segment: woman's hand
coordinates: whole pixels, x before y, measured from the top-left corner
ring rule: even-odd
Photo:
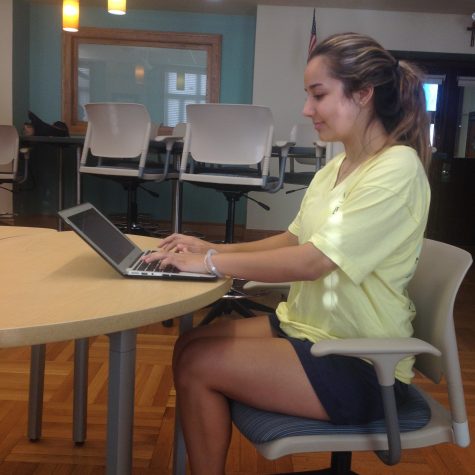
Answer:
[[[171,265],[182,271],[202,273],[209,273],[205,266],[204,261],[205,254],[186,252],[168,252],[160,249],[159,251],[153,252],[142,258],[145,262],[150,263],[159,260],[161,261],[160,265],[160,269],[164,269],[168,266]]]
[[[213,245],[206,241],[200,239],[196,237],[179,234],[175,233],[167,237],[161,241],[158,247],[164,251],[171,251],[173,250],[179,253],[182,252],[205,254]]]

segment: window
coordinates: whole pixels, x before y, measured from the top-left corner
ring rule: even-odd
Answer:
[[[430,119],[430,142],[433,147],[434,144],[434,137],[436,117],[437,108],[439,93],[440,86],[441,86],[445,77],[436,75],[427,75],[425,79],[423,86],[425,94],[426,102],[426,109],[429,115]]]
[[[86,125],[83,106],[89,102],[135,102],[144,104],[150,112],[152,122],[172,127],[178,122],[184,121],[184,110],[187,103],[219,102],[221,57],[221,36],[189,33],[167,33],[136,30],[124,30],[89,28],[82,28],[78,33],[63,33],[63,118],[72,133],[85,133]]]
[[[173,127],[178,123],[182,122],[186,122],[186,106],[189,104],[197,104],[206,103],[207,75],[199,73],[191,73],[180,71],[168,72],[165,85],[164,103],[165,107],[164,114],[166,125]]]

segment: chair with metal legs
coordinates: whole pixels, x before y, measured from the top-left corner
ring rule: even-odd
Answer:
[[[153,182],[158,183],[170,178],[174,172],[170,169],[171,154],[168,150],[163,164],[146,162],[150,137],[151,123],[149,114],[145,106],[141,104],[117,103],[92,103],[85,105],[88,121],[88,125],[79,170],[81,176],[85,174],[106,178],[121,183],[127,192],[127,203],[126,232],[136,234],[152,234],[138,224],[138,214],[137,191],[144,182]],[[179,177],[176,171],[175,178]]]
[[[187,125],[180,170],[180,180],[204,187],[212,188],[224,195],[227,201],[227,212],[225,242],[233,242],[236,203],[243,197],[247,198],[247,192],[256,191],[275,193],[282,187],[285,168],[285,163],[289,147],[288,143],[282,144],[279,160],[279,176],[270,176],[270,165],[274,125],[272,114],[269,108],[261,106],[238,104],[189,104],[187,108]],[[245,317],[254,316],[253,310],[268,312],[273,310],[247,298],[239,291],[233,290],[213,305],[207,316],[202,320],[201,324],[207,324],[219,315],[235,310]]]
[[[0,184],[20,184],[25,182],[28,177],[28,170],[29,148],[19,148],[19,136],[16,128],[12,125],[0,125]],[[1,213],[0,217],[5,218],[13,217],[13,213]]]

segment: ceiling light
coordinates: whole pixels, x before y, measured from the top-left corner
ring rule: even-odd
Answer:
[[[62,20],[63,30],[70,32],[77,32],[79,25],[79,0],[63,0],[63,15]]]
[[[112,14],[119,15],[124,15],[126,12],[126,0],[108,0],[108,12]]]

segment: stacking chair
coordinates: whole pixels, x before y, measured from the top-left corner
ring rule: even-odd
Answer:
[[[11,184],[20,184],[26,181],[28,177],[28,168],[29,150],[26,148],[19,148],[19,138],[18,133],[15,127],[11,125],[0,125],[0,184],[8,183]],[[10,213],[0,215],[4,217],[10,216]]]
[[[401,449],[418,448],[449,442],[462,447],[468,446],[470,440],[453,317],[454,302],[461,283],[472,262],[472,257],[468,252],[444,243],[425,239],[417,270],[407,290],[416,306],[417,315],[414,322],[414,336],[410,338],[359,339],[323,341],[313,345],[311,352],[315,357],[331,354],[340,354],[365,358],[372,361],[375,366],[381,388],[385,410],[385,419],[364,425],[335,425],[331,423],[263,411],[237,402],[232,402],[232,412],[234,423],[266,459],[275,459],[292,453],[332,451],[331,468],[310,473],[351,474],[351,451],[374,451],[385,464],[392,465],[400,461]],[[415,368],[421,375],[437,384],[445,376],[449,408],[439,403],[415,385],[411,384],[408,401],[401,407],[396,409],[392,386],[394,382],[394,368],[398,361],[408,355],[417,355]]]
[[[153,165],[146,163],[151,127],[150,115],[143,104],[113,103],[92,103],[85,105],[88,121],[88,125],[79,170],[81,174],[89,174],[105,177],[121,183],[127,192],[126,232],[138,234],[151,234],[138,225],[137,198],[137,190],[145,182],[160,182],[168,178],[170,155],[168,151],[163,165],[158,163]]]
[[[312,122],[295,124],[292,128],[290,135],[290,141],[294,144],[288,156],[289,166],[289,171],[285,173],[284,179],[284,183],[289,184],[305,186],[309,185],[315,174],[325,163],[325,157],[326,143],[320,140],[319,136],[314,127]],[[295,171],[295,162],[306,165],[311,165],[313,169],[302,171]]]
[[[193,104],[187,106],[187,126],[180,169],[180,180],[202,186],[212,188],[224,194],[227,201],[227,212],[225,242],[234,242],[235,204],[243,197],[250,199],[246,194],[251,191],[260,191],[274,194],[282,187],[286,161],[287,144],[283,145],[279,160],[279,176],[270,176],[270,165],[274,125],[271,110],[264,106],[236,104]],[[234,308],[244,316],[253,316],[251,308],[269,312],[268,308],[246,299],[237,292],[231,292],[206,316],[202,323],[208,323],[223,311],[227,312]]]

